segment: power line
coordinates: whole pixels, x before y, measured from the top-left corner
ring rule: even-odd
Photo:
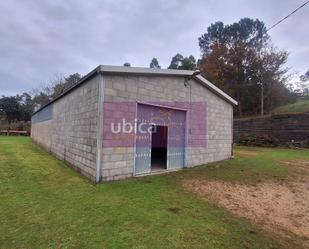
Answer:
[[[309,3],[309,1],[306,2],[300,6],[288,15],[282,19],[280,20],[269,28],[268,30],[267,28],[267,32],[279,24],[292,15],[307,4]]]

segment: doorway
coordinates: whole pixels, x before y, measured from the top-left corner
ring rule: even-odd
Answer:
[[[167,168],[167,156],[168,136],[168,126],[156,125],[152,125],[151,142],[151,172],[155,171],[166,170]]]
[[[169,170],[176,170],[185,167],[186,127],[186,111],[150,105],[146,104],[138,103],[136,115],[137,123],[137,127],[142,126],[143,130],[137,129],[136,133],[135,144],[134,171],[135,175],[148,174],[152,172],[157,172]],[[146,133],[141,131],[147,131]]]

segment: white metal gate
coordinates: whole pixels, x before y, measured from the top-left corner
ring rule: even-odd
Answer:
[[[152,137],[151,129],[152,125],[163,125],[168,126],[168,135],[167,158],[167,169],[175,169],[184,167],[185,159],[185,145],[186,113],[185,111],[151,105],[141,104],[137,104],[137,121],[135,157],[135,174],[141,174],[150,173],[151,169],[151,135]]]
[[[186,119],[185,112],[183,111],[174,111],[171,119],[171,123],[169,125],[168,141],[167,162],[167,168],[170,169],[175,169],[182,168],[186,165],[184,165],[185,159],[185,123]]]

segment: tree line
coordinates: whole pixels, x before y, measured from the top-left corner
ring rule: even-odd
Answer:
[[[10,124],[17,121],[30,121],[32,113],[37,109],[45,105],[62,94],[77,83],[82,77],[79,73],[75,73],[68,76],[69,77],[56,76],[52,82],[41,87],[33,90],[29,92],[24,93],[20,95],[10,96],[2,96],[0,99],[0,120],[3,119],[7,121]]]
[[[261,98],[263,98],[265,113],[269,113],[275,108],[280,105],[295,101],[298,96],[309,96],[309,69],[305,74],[301,76],[294,86],[290,83],[291,74],[286,66],[288,55],[287,51],[277,49],[272,43],[266,27],[263,22],[257,19],[243,18],[232,24],[225,24],[222,22],[217,22],[212,24],[208,27],[206,32],[199,37],[198,41],[201,52],[201,57],[197,62],[192,55],[188,57],[184,57],[180,54],[174,55],[168,69],[185,69],[190,70],[199,69],[202,75],[239,102],[234,112],[235,116],[243,116],[256,115],[261,112]],[[155,57],[149,66],[152,67],[154,63],[160,65]]]
[[[309,70],[298,79],[296,91],[289,82],[290,78],[289,70],[285,65],[288,58],[288,52],[283,50],[279,50],[272,44],[271,39],[263,22],[257,19],[243,18],[232,24],[225,24],[222,22],[217,22],[210,25],[207,29],[205,33],[198,38],[198,43],[201,52],[201,56],[197,61],[191,54],[187,57],[178,53],[172,58],[168,69],[185,70],[194,70],[199,69],[202,75],[239,102],[234,112],[236,116],[253,115],[260,113],[261,91],[261,85],[263,85],[264,104],[265,112],[269,113],[276,107],[286,103],[295,101],[297,96],[309,96]],[[0,99],[0,118],[4,118],[9,122],[21,120],[25,121],[29,121],[34,110],[43,106],[76,84],[82,77],[78,72],[65,77],[57,76],[55,80],[48,84],[31,92],[9,97],[3,96]],[[149,68],[160,69],[161,67],[157,58],[153,58],[150,63]],[[126,62],[123,66],[131,66],[130,62]]]

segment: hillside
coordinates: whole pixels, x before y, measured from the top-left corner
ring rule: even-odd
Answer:
[[[305,100],[300,100],[295,103],[282,106],[279,107],[274,110],[275,115],[276,114],[285,113],[298,113],[309,112],[309,99]]]

